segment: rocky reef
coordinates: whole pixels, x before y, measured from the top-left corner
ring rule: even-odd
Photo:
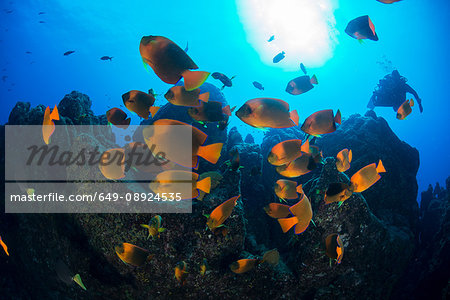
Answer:
[[[147,232],[139,224],[147,224],[154,214],[2,214],[0,221],[0,234],[10,250],[10,256],[0,255],[0,284],[3,294],[12,299],[210,299],[215,298],[274,299],[415,299],[444,297],[448,294],[449,246],[449,178],[445,189],[438,188],[422,193],[422,205],[419,217],[416,176],[419,165],[419,155],[416,149],[399,140],[383,118],[370,113],[365,116],[353,115],[344,121],[337,131],[318,139],[316,143],[323,151],[325,162],[313,171],[295,180],[302,185],[312,205],[314,221],[303,234],[283,233],[277,221],[266,215],[262,207],[278,200],[273,191],[274,182],[281,177],[267,161],[268,152],[277,143],[286,139],[305,138],[299,128],[268,130],[261,145],[255,143],[251,135],[243,138],[235,127],[221,132],[216,126],[202,127],[186,117],[186,109],[167,104],[151,119],[142,124],[150,124],[159,118],[174,118],[197,126],[209,135],[210,142],[224,142],[222,157],[216,165],[201,162],[198,172],[216,171],[223,175],[220,183],[200,201],[193,200],[192,214],[161,214],[164,230],[157,239],[147,239]],[[350,176],[362,167],[381,158],[387,171],[377,183],[362,194],[355,193],[339,207],[336,203],[325,205],[322,191],[333,181],[348,182]],[[73,91],[57,104],[62,119],[56,124],[106,124],[106,117],[92,114],[90,97]],[[237,259],[260,257],[266,250],[277,248],[282,256],[276,268],[263,263],[245,274],[233,274],[228,266]],[[206,215],[224,200],[241,195],[231,215],[225,222],[227,231],[205,231]],[[126,266],[116,255],[114,247],[124,241],[149,250],[153,257],[141,267]],[[42,104],[32,109],[29,103],[18,102],[11,113],[8,124],[41,124],[45,108]],[[331,264],[324,252],[324,240],[329,233],[338,233],[343,240],[345,251],[341,264]],[[74,284],[68,286],[56,276],[55,268],[60,259],[74,272],[81,275],[87,291]],[[334,158],[343,147],[353,151],[352,167],[344,174],[337,171]],[[178,261],[185,261],[188,266],[187,282],[182,286],[174,277],[174,268]],[[233,171],[226,163],[232,150],[239,151],[241,168]],[[203,86],[215,101],[227,102],[220,91],[212,86]],[[93,130],[91,137],[107,147],[115,145],[107,136],[98,136]],[[204,258],[208,263],[208,270],[203,277],[198,270]],[[287,200],[292,206],[297,200]],[[3,129],[2,148],[5,149]],[[133,139],[140,139],[138,131]]]

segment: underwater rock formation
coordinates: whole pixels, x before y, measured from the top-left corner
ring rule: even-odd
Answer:
[[[392,131],[385,119],[376,116],[373,111],[365,116],[352,115],[341,124],[336,132],[326,135],[317,140],[317,144],[323,151],[324,156],[336,156],[338,152],[345,148],[352,149],[353,157],[350,168],[346,173],[350,176],[363,167],[370,163],[376,163],[380,158],[387,171],[374,187],[363,193],[372,212],[381,220],[387,224],[393,225],[403,230],[409,235],[417,230],[419,212],[417,202],[417,194],[418,188],[416,177],[419,166],[419,154],[417,150],[399,139]]]
[[[372,114],[367,116],[354,115],[344,121],[337,131],[317,140],[324,153],[324,165],[296,180],[301,183],[312,204],[314,222],[301,234],[283,233],[277,221],[265,214],[263,207],[269,203],[278,201],[273,191],[274,182],[281,177],[267,161],[267,154],[276,143],[284,140],[305,137],[299,128],[274,129],[267,132],[261,146],[242,136],[235,129],[219,132],[212,128],[208,133],[213,141],[225,141],[224,150],[238,149],[242,169],[232,171],[224,162],[230,158],[223,150],[221,159],[216,165],[208,164],[204,169],[219,171],[223,177],[219,185],[200,201],[194,200],[191,214],[161,214],[164,230],[157,239],[147,239],[148,232],[139,224],[147,224],[154,214],[7,214],[0,217],[0,231],[10,250],[11,257],[0,256],[0,283],[3,295],[9,295],[13,298],[68,299],[165,299],[169,298],[206,299],[212,298],[305,299],[377,299],[415,294],[414,284],[402,284],[401,276],[409,276],[416,271],[418,288],[423,290],[448,269],[449,205],[448,181],[446,191],[435,189],[419,224],[416,175],[418,164],[418,151],[401,141],[392,132],[385,120]],[[337,203],[325,205],[322,192],[330,182],[349,182],[349,176],[362,167],[381,158],[387,170],[376,184],[361,194],[355,193],[339,207]],[[85,96],[72,91],[59,110],[64,124],[106,124],[104,117],[93,116]],[[263,263],[245,274],[233,274],[228,266],[238,259],[260,257],[266,251],[277,247],[281,255],[280,263],[276,268]],[[224,201],[238,194],[242,195],[231,215],[225,222],[226,227],[214,233],[205,229],[207,214]],[[141,267],[126,266],[116,255],[114,247],[124,241],[149,250],[153,257]],[[11,112],[9,124],[41,124],[45,107],[41,105],[31,109],[29,104],[19,102]],[[324,252],[324,240],[329,233],[339,233],[346,248],[341,264],[331,264]],[[72,270],[82,276],[87,292],[74,285],[68,286],[56,277],[55,266],[60,258]],[[350,169],[345,174],[337,172],[334,156],[344,148],[352,149],[353,159]],[[159,110],[155,118],[172,118],[191,123],[182,112],[168,104]],[[182,286],[174,277],[174,267],[181,260],[188,264],[187,282]],[[107,136],[98,136],[93,132],[91,137],[107,147],[112,145]],[[204,277],[199,274],[200,265],[205,257],[209,267]],[[432,265],[428,274],[419,273],[414,258],[420,262],[420,270],[425,270],[424,265]],[[441,280],[430,285],[437,290],[443,287]],[[90,143],[90,139],[77,139],[77,147],[84,143]],[[427,245],[418,244],[420,231],[422,240],[428,240]],[[0,205],[4,205],[5,198],[1,197]],[[299,200],[288,200],[290,205]],[[77,112],[85,115],[81,120]]]
[[[419,231],[416,242],[416,250],[407,269],[404,274],[402,280],[398,283],[393,295],[393,299],[450,299],[450,282],[449,280],[450,260],[450,177],[449,176],[446,181],[446,189],[441,189],[438,183],[434,190],[430,184],[428,191],[422,192],[421,207],[421,217],[419,225]]]

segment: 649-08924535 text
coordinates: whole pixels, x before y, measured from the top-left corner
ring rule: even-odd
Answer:
[[[93,202],[97,201],[102,202],[114,202],[124,200],[128,202],[136,201],[161,202],[165,202],[182,201],[181,193],[127,193],[123,194],[117,193],[102,193],[96,192],[92,194],[74,194],[66,195],[59,193],[36,194],[35,192],[29,192],[26,194],[14,194],[10,195],[10,202]]]

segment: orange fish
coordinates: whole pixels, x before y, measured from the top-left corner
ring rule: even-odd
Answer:
[[[200,130],[186,123],[174,120],[166,119],[159,119],[151,125],[144,128],[143,133],[145,141],[149,148],[154,147],[153,153],[164,153],[167,160],[174,162],[185,167],[193,168],[197,168],[198,162],[198,157],[201,157],[213,164],[217,163],[222,149],[223,143],[218,143],[207,145],[204,144],[208,136]],[[192,138],[190,139],[185,136],[191,132]],[[186,145],[193,147],[190,149],[186,149]],[[191,141],[191,146],[185,144]],[[187,156],[186,152],[192,154]],[[183,128],[178,126],[184,126]]]
[[[290,206],[282,204],[276,203],[271,203],[264,207],[264,209],[267,214],[268,215],[273,218],[285,218],[289,216],[291,214],[289,208],[291,207]]]
[[[352,37],[358,40],[369,39],[374,41],[378,41],[379,39],[375,31],[375,27],[369,16],[365,15],[354,19],[350,21],[345,29],[345,32]]]
[[[305,231],[309,225],[312,219],[312,208],[308,198],[305,194],[302,199],[296,204],[290,207],[290,211],[293,215],[293,217],[285,218],[279,218],[278,221],[284,233],[288,232],[295,225],[295,234],[299,234]]]
[[[352,160],[352,151],[347,149],[342,149],[337,155],[336,166],[338,171],[340,172],[344,172],[350,168],[350,164]]]
[[[296,126],[298,126],[299,118],[296,110],[291,111],[288,103],[282,100],[273,98],[256,98],[247,101],[236,113],[236,114],[242,121],[251,126],[258,128],[286,128]]]
[[[408,100],[407,100],[398,108],[396,118],[400,120],[402,120],[406,118],[412,111],[412,107],[414,106],[414,100],[412,99]]]
[[[43,125],[42,129],[44,142],[49,145],[51,135],[52,135],[55,129],[55,125],[53,121],[56,120],[60,120],[59,114],[58,111],[57,106],[56,104],[52,112],[50,114],[50,107],[47,107],[44,114]]]
[[[377,182],[381,177],[378,173],[386,172],[381,160],[379,160],[378,166],[374,163],[364,167],[354,174],[351,178],[351,190],[356,193],[360,193],[364,191]]]
[[[142,265],[153,257],[153,255],[150,255],[148,250],[142,248],[129,243],[123,243],[115,247],[116,253],[121,260],[125,263],[134,266],[138,267]]]
[[[159,78],[166,83],[171,84],[176,84],[183,76],[185,89],[188,91],[194,90],[201,86],[211,73],[202,71],[191,71],[191,69],[198,69],[198,67],[182,48],[169,39],[161,36],[144,36],[141,40],[139,50],[144,63],[150,66]]]
[[[280,166],[288,163],[294,160],[302,155],[302,152],[309,152],[309,139],[302,145],[302,140],[298,139],[293,139],[291,140],[287,140],[279,143],[274,146],[269,153],[268,158],[269,163],[275,166]]]
[[[209,98],[209,92],[206,92],[200,95],[200,89],[196,89],[191,91],[186,91],[185,86],[174,86],[170,88],[164,96],[168,101],[174,105],[181,106],[188,106],[195,107],[200,105],[204,102],[208,102]]]
[[[7,246],[3,241],[0,235],[0,244],[4,250],[7,255],[9,256],[8,248]]]
[[[207,177],[199,181],[199,175],[195,173],[189,171],[179,170],[169,170],[161,173],[157,175],[155,179],[149,184],[150,189],[155,193],[160,194],[166,193],[169,197],[175,191],[180,194],[180,199],[189,199],[196,198],[199,194],[199,190],[200,190],[206,193],[210,193],[211,182],[211,178]]]
[[[159,109],[159,107],[154,107],[153,105],[155,101],[154,95],[146,93],[136,90],[132,90],[122,95],[123,102],[125,106],[129,110],[135,112],[140,118],[148,119],[150,112],[153,117]]]
[[[186,271],[187,269],[187,263],[183,261],[176,263],[175,272],[175,277],[183,286],[186,282],[186,280],[188,272]]]
[[[108,122],[120,128],[127,129],[131,121],[131,118],[127,118],[127,114],[125,112],[118,108],[112,108],[106,112],[106,114]]]
[[[261,259],[241,259],[231,264],[230,267],[231,271],[237,274],[241,274],[249,271],[255,268],[258,264],[267,263],[273,266],[276,266],[279,262],[279,253],[277,249],[273,249],[264,253],[263,258]]]
[[[324,134],[331,133],[336,131],[336,123],[341,124],[341,113],[339,109],[334,117],[333,114],[333,110],[329,109],[330,110],[322,110],[314,113],[307,118],[301,126],[301,130],[306,133],[313,136],[318,136]]]
[[[224,202],[213,210],[210,215],[205,215],[208,219],[206,224],[211,231],[212,229],[212,231],[217,228],[222,226],[223,222],[230,216],[233,210],[233,209],[236,205],[238,199],[239,199],[240,195],[233,197],[228,200]]]
[[[303,194],[302,185],[297,185],[297,182],[289,180],[283,179],[279,179],[276,183],[275,188],[275,192],[277,196],[283,200],[286,199],[296,199],[300,198],[298,194]]]
[[[357,172],[351,177],[351,181],[350,186],[344,183],[331,183],[326,191],[324,200],[327,205],[334,202],[339,202],[339,206],[353,194],[351,193],[360,193],[366,190],[371,186],[377,182],[381,177],[378,173],[386,172],[381,160],[380,160],[377,167],[375,163],[374,163],[364,167]]]
[[[335,202],[340,202],[340,205],[352,195],[352,191],[350,189],[349,185],[348,185],[344,183],[330,183],[325,193],[325,196],[324,200],[326,204],[329,204]]]
[[[117,180],[125,177],[125,153],[124,149],[120,148],[114,148],[103,152],[103,153],[100,159],[99,168],[104,177],[111,180]]]
[[[318,81],[316,75],[314,75],[310,78],[308,75],[304,75],[293,79],[289,82],[286,88],[286,92],[293,95],[299,95],[307,92],[313,88],[313,84],[317,85]]]
[[[332,234],[328,235],[325,241],[326,251],[326,255],[331,259],[336,260],[336,264],[340,264],[342,260],[344,252],[344,246],[342,241],[339,235],[334,233],[335,234]]]
[[[222,107],[222,103],[217,101],[210,101],[207,103],[203,103],[197,107],[192,107],[188,109],[188,113],[190,117],[197,121],[202,122],[215,122],[228,121],[229,116],[231,116],[232,110],[229,105]]]
[[[310,153],[303,153],[302,155],[291,162],[287,164],[280,166],[276,167],[276,170],[280,175],[291,178],[298,177],[306,174],[316,168],[318,163],[322,162],[322,157],[321,153],[315,156]]]

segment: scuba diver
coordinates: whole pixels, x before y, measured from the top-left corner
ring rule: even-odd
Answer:
[[[423,112],[423,108],[419,97],[416,91],[406,83],[407,79],[399,74],[398,70],[394,70],[391,74],[386,75],[384,78],[380,80],[371,97],[367,106],[372,111],[376,106],[383,107],[393,107],[394,111],[397,111],[400,106],[406,101],[406,93],[409,93],[413,95],[418,103],[421,114]]]

